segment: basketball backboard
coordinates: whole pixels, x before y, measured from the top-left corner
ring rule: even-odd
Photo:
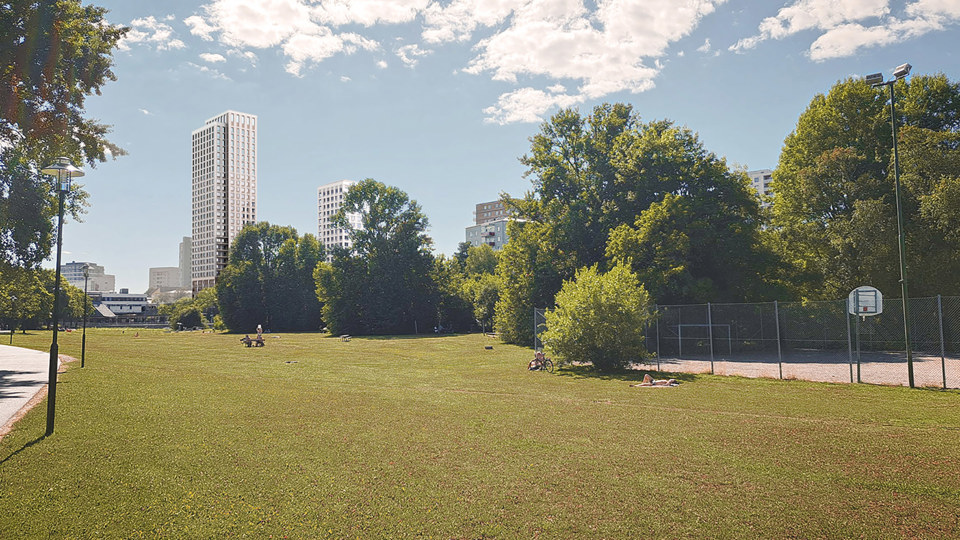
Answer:
[[[877,289],[870,286],[862,286],[852,290],[848,298],[848,313],[863,316],[872,316],[882,313],[882,293]]]

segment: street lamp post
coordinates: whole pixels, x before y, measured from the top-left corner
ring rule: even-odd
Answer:
[[[80,177],[84,175],[83,171],[71,164],[67,157],[59,157],[57,162],[42,169],[41,173],[50,176],[56,176],[58,181],[58,217],[56,263],[54,293],[54,307],[52,315],[53,331],[52,345],[50,349],[47,410],[46,436],[52,435],[54,428],[56,389],[58,365],[58,317],[61,273],[60,268],[61,264],[62,234],[65,194],[70,190],[72,178]]]
[[[11,315],[12,313],[11,321],[15,321],[16,319],[15,314],[17,313],[17,309],[16,304],[18,299],[16,295],[11,295],[10,299],[11,301]],[[16,323],[11,322],[10,334],[10,339],[9,344],[12,345],[13,339],[13,335],[16,329]]]
[[[89,298],[87,294],[87,289],[89,273],[89,264],[85,264],[83,267],[84,283],[84,305],[83,328],[81,352],[81,368],[83,368],[85,364],[85,354],[86,332],[87,320],[89,308],[88,307]]]
[[[909,386],[914,389],[914,369],[911,349],[909,300],[907,278],[905,248],[905,235],[901,196],[901,187],[900,183],[894,84],[908,75],[913,67],[907,62],[894,69],[894,78],[884,82],[882,72],[866,76],[865,81],[875,87],[882,86],[888,86],[890,95],[894,164],[895,194],[897,214],[900,268],[900,281],[902,290],[905,345],[907,360]]]

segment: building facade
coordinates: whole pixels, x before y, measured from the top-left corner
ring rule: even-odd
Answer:
[[[768,169],[761,169],[763,170],[748,171],[747,174],[751,181],[751,185],[761,196],[769,197],[773,195],[769,185],[772,180],[772,175],[773,171]],[[770,202],[765,199],[762,203],[763,206],[769,206]]]
[[[349,180],[342,180],[318,187],[318,240],[323,243],[326,248],[328,262],[332,260],[332,252],[334,247],[340,247],[348,249],[352,248],[352,242],[349,230],[362,228],[361,216],[359,213],[348,213],[346,217],[350,225],[350,229],[338,227],[333,224],[332,219],[341,207],[347,192],[356,182]]]
[[[148,297],[144,294],[130,294],[128,289],[121,289],[119,293],[113,292],[104,292],[90,293],[91,302],[93,307],[98,309],[101,314],[109,317],[110,312],[115,315],[128,314],[139,314],[144,312],[148,305]],[[107,310],[99,309],[102,305]]]
[[[505,219],[510,216],[502,201],[498,200],[477,204],[474,211],[475,225],[481,225],[490,222]]]
[[[149,269],[149,289],[166,289],[179,288],[181,283],[180,267],[154,267]]]
[[[61,275],[72,285],[82,290],[84,289],[84,267],[88,267],[87,292],[110,292],[115,290],[115,276],[106,274],[105,273],[104,267],[91,262],[79,262],[73,261],[61,265]]]
[[[465,240],[473,246],[478,246],[482,244],[486,244],[492,247],[496,251],[502,250],[505,244],[509,241],[509,237],[507,233],[507,225],[512,220],[505,218],[501,218],[493,221],[486,221],[482,224],[467,227],[465,233]]]
[[[181,281],[179,287],[183,289],[192,289],[192,266],[191,262],[192,252],[192,237],[183,237],[179,247],[179,263],[180,277]]]
[[[191,134],[192,156],[192,225],[191,248],[191,286],[194,292],[213,286],[220,271],[227,265],[230,244],[245,225],[256,222],[257,183],[257,116],[233,111],[227,111],[208,120]]]

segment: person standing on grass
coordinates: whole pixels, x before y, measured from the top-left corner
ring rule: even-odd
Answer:
[[[258,339],[261,339],[262,341],[262,335],[263,331],[262,329],[262,325],[258,324],[257,329],[257,333]]]

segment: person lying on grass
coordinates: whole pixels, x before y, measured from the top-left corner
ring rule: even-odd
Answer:
[[[679,383],[674,379],[662,380],[657,380],[652,378],[649,374],[645,374],[641,383],[632,385],[630,386],[639,387],[668,386],[678,386]]]

